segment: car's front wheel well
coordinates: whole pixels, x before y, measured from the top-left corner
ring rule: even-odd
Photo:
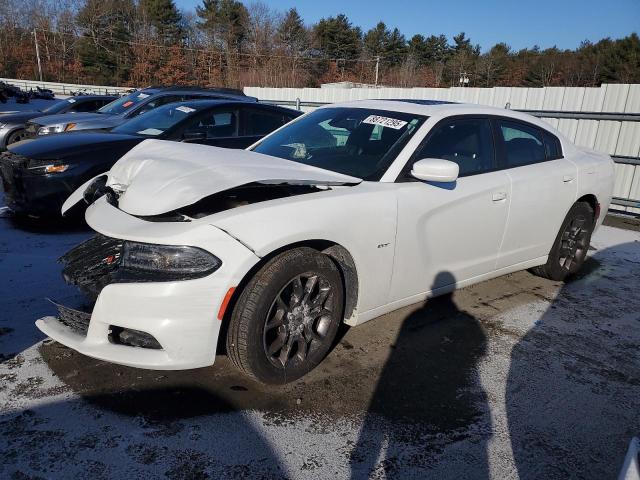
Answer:
[[[245,287],[254,276],[269,260],[285,251],[302,247],[312,248],[329,256],[336,265],[341,274],[344,290],[344,320],[347,321],[355,315],[358,302],[358,295],[359,285],[357,272],[354,260],[348,250],[341,245],[327,240],[314,239],[294,243],[279,248],[262,257],[259,262],[250,269],[236,288],[226,308],[224,315],[218,340],[217,352],[221,353],[224,351],[228,325],[237,301]]]
[[[576,203],[581,202],[587,203],[591,208],[594,215],[594,220],[597,220],[600,214],[600,205],[595,195],[591,194],[586,194],[579,198]]]

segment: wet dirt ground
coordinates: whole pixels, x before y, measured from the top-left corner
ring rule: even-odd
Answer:
[[[616,478],[632,435],[640,434],[640,232],[605,226],[594,236],[590,257],[579,275],[568,283],[550,282],[523,271],[469,287],[447,296],[385,315],[356,328],[343,328],[335,348],[321,365],[302,380],[283,387],[264,387],[237,373],[223,355],[212,367],[182,372],[147,371],[118,366],[88,358],[47,339],[32,325],[35,319],[54,310],[44,297],[62,299],[76,294],[62,282],[56,258],[91,233],[83,230],[17,224],[0,212],[0,478],[384,478]]]

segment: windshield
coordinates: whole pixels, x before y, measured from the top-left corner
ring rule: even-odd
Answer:
[[[134,106],[139,104],[155,92],[136,91],[128,95],[115,100],[100,108],[96,113],[111,114],[115,114],[113,115],[121,114],[129,110]]]
[[[321,108],[276,132],[254,147],[253,151],[369,180],[379,180],[401,150],[427,117],[413,114],[370,109],[350,108]]]
[[[42,110],[43,113],[52,114],[58,113],[62,111],[65,107],[69,105],[69,104],[68,100],[56,100],[53,104]]]
[[[141,135],[153,137],[160,135],[197,111],[197,109],[178,103],[174,103],[161,106],[141,115],[137,116],[130,120],[113,129],[112,132],[124,134]]]

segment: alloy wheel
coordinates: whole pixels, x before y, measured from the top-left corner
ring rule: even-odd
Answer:
[[[312,351],[322,343],[328,333],[332,319],[332,304],[333,294],[330,282],[325,278],[315,273],[306,273],[295,277],[285,285],[273,301],[266,319],[263,334],[263,340],[264,350],[270,362],[279,368],[286,368],[293,363],[304,362]]]
[[[562,235],[559,253],[559,261],[562,268],[568,271],[581,262],[584,258],[588,247],[589,231],[585,216],[578,216],[573,219],[565,230]]]

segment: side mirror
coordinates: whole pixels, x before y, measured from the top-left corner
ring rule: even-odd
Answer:
[[[411,175],[418,180],[434,182],[455,182],[458,177],[459,171],[459,165],[456,163],[448,160],[431,158],[422,159],[415,162],[411,171]]]
[[[183,133],[183,140],[186,141],[196,141],[205,140],[207,137],[206,133],[201,131],[188,131]]]

